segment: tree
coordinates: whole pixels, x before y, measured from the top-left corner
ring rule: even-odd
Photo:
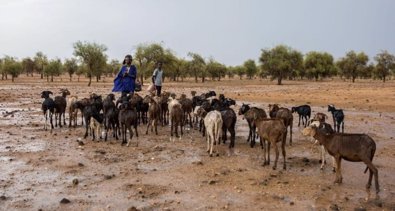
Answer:
[[[245,69],[246,72],[245,72],[248,78],[251,79],[255,76],[258,70],[257,65],[256,67],[255,61],[250,59],[250,60],[245,61],[243,65],[244,65]]]
[[[34,58],[34,60],[35,70],[41,75],[41,79],[43,79],[44,74],[43,70],[44,72],[44,66],[48,63],[48,59],[47,59],[46,55],[45,55],[41,52],[37,52]]]
[[[162,60],[165,52],[161,44],[155,43],[151,43],[153,44],[140,44],[137,46],[134,58],[137,62],[138,72],[139,75],[140,73],[140,77],[142,85],[143,85],[143,79],[152,75],[152,73],[148,71],[152,70],[157,62]]]
[[[376,67],[374,72],[377,77],[383,80],[384,84],[387,76],[390,75],[390,70],[395,71],[395,56],[391,54],[386,51],[382,51],[381,53],[377,54],[374,58],[377,63]]]
[[[356,78],[361,75],[361,73],[365,71],[364,69],[368,66],[367,65],[369,59],[367,55],[363,52],[358,53],[358,54],[353,51],[351,51],[347,53],[345,57],[341,58],[337,63],[337,65],[341,71],[342,75],[346,77],[347,79],[351,78],[353,83],[354,83]]]
[[[22,61],[23,70],[25,71],[27,76],[30,74],[32,77],[33,75],[33,73],[35,65],[33,60],[29,57],[25,58]]]
[[[3,65],[4,67],[3,62],[4,64],[3,59],[0,59],[0,72],[2,76],[2,77],[1,81],[2,80],[6,79],[6,74],[3,67]]]
[[[304,68],[306,72],[307,77],[311,78],[315,78],[316,82],[319,78],[324,78],[329,76],[333,74],[335,70],[335,68],[333,58],[330,54],[325,52],[321,53],[321,52],[312,51],[307,54],[304,61]]]
[[[74,56],[79,57],[86,66],[87,74],[89,81],[88,86],[92,85],[91,84],[92,76],[96,76],[98,80],[100,77],[103,70],[106,66],[107,56],[104,51],[108,50],[106,46],[95,43],[91,43],[78,41],[78,42],[74,43],[73,48],[74,46]]]
[[[240,80],[242,80],[242,78],[245,74],[246,73],[246,69],[245,66],[243,66],[239,65],[241,66],[236,66],[233,68],[235,73],[239,76]]]
[[[78,70],[78,66],[77,61],[75,58],[70,58],[72,59],[66,59],[64,65],[64,70],[69,74],[70,80],[71,82],[72,80],[72,75]]]
[[[235,68],[231,66],[227,66],[229,67],[226,67],[226,75],[227,75],[229,79],[233,79],[235,74],[236,74],[235,69]]]
[[[121,63],[117,60],[114,59],[108,64],[107,68],[108,68],[110,73],[112,74],[110,75],[115,75],[120,71]]]
[[[53,76],[57,76],[61,74],[62,70],[62,64],[60,60],[61,59],[54,59],[49,61],[48,65],[45,66],[44,71],[44,72],[47,77],[47,81],[48,81],[48,77],[51,76],[51,82],[53,82]]]
[[[298,51],[294,50],[289,47],[283,45],[279,45],[272,49],[263,49],[260,58],[261,70],[266,72],[271,75],[272,80],[277,79],[277,84],[280,85],[282,84],[282,79],[292,74],[292,72],[298,69],[301,69],[303,64],[303,58],[302,54]]]
[[[5,74],[10,74],[12,77],[12,82],[14,82],[14,78],[17,78],[22,72],[23,68],[21,63],[15,60],[17,59],[14,58],[9,56],[5,56],[4,61],[3,68],[3,72],[4,70]]]
[[[195,81],[197,84],[199,75],[203,76],[202,77],[202,82],[204,82],[204,78],[205,74],[205,66],[206,65],[204,60],[203,57],[196,53],[189,52],[187,55],[193,59],[188,63],[188,69],[192,71],[192,75],[195,77]]]
[[[206,68],[207,72],[212,79],[213,81],[216,77],[217,78],[219,82],[222,76],[223,78],[225,75],[226,70],[226,66],[214,60],[214,58],[210,58],[207,64],[206,63]]]

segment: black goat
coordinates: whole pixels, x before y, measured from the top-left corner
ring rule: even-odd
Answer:
[[[121,130],[122,141],[122,145],[126,143],[128,147],[133,136],[132,125],[134,129],[136,134],[136,137],[138,137],[137,124],[137,113],[136,109],[131,106],[129,102],[124,101],[120,106],[119,117],[118,117]],[[127,139],[127,129],[129,132],[130,137],[128,141]]]
[[[334,105],[328,105],[328,112],[331,112],[332,114],[334,124],[334,128],[336,132],[340,132],[340,124],[342,128],[342,133],[344,133],[344,120],[345,116],[342,109],[336,109]]]
[[[55,108],[55,104],[53,100],[49,95],[54,94],[50,91],[43,91],[41,94],[41,98],[44,98],[44,100],[42,104],[42,109],[45,119],[44,130],[47,130],[47,125],[48,117],[50,120],[51,128],[51,132],[54,127],[53,124],[53,115]]]
[[[307,122],[311,115],[311,107],[308,105],[303,105],[299,106],[293,107],[291,109],[292,113],[297,112],[299,117],[298,128],[300,125],[300,121],[302,118],[302,125],[307,126]]]
[[[90,100],[90,104],[84,107],[83,114],[85,121],[85,125],[86,129],[84,137],[85,139],[88,135],[88,130],[90,126],[90,120],[92,116],[98,116],[100,113],[100,111],[103,107],[101,96],[96,96],[91,99]]]
[[[240,115],[244,115],[244,116],[247,121],[249,128],[249,135],[247,139],[247,142],[251,141],[250,144],[251,147],[254,147],[255,143],[256,131],[256,125],[254,124],[254,120],[263,118],[267,118],[267,114],[266,113],[263,109],[255,107],[251,107],[247,104],[245,104],[243,103],[241,108],[239,110],[238,114]]]
[[[65,126],[66,124],[65,117],[65,113],[67,105],[67,101],[66,99],[67,95],[70,95],[70,93],[68,89],[60,89],[60,94],[61,92],[62,96],[56,96],[54,100],[55,106],[55,126],[57,126],[57,119],[59,116],[59,127],[62,127],[62,122],[61,120],[63,115],[63,121]]]
[[[230,143],[229,148],[233,148],[235,144],[235,126],[237,119],[236,113],[235,113],[233,109],[229,108],[227,108],[220,111],[223,122],[222,127],[222,138],[224,145],[227,139],[227,131],[229,131],[231,136],[230,139]]]

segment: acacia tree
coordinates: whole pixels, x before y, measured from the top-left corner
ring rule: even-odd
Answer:
[[[47,81],[49,81],[49,75],[51,78],[51,82],[53,82],[53,77],[56,76],[60,75],[62,71],[62,64],[60,60],[61,59],[54,59],[49,61],[48,65],[45,66],[44,71],[44,72],[47,77]]]
[[[233,70],[235,73],[236,74],[239,76],[240,80],[242,80],[242,78],[245,74],[246,73],[246,69],[245,66],[240,65],[238,66],[233,67]]]
[[[192,60],[188,62],[188,68],[191,72],[192,70],[192,74],[195,78],[195,81],[197,84],[198,80],[199,74],[202,76],[206,75],[205,74],[205,66],[206,65],[204,60],[203,57],[196,53],[189,52],[188,55],[188,56],[192,58]],[[204,77],[202,77],[202,82],[204,82]]]
[[[137,46],[134,58],[137,61],[138,73],[140,76],[141,82],[143,86],[143,79],[149,77],[147,76],[151,76],[152,73],[148,71],[154,68],[155,64],[162,59],[165,52],[161,44],[155,43],[151,43],[153,44],[140,44]]]
[[[22,61],[23,70],[25,71],[27,76],[30,74],[32,77],[33,75],[34,68],[35,64],[34,66],[34,61],[29,57],[25,58]]]
[[[121,64],[118,60],[113,59],[107,66],[107,69],[108,67],[110,73],[112,74],[110,75],[115,75],[119,72]]]
[[[255,76],[258,70],[258,69],[254,60],[250,59],[250,60],[245,61],[243,65],[245,68],[245,72],[247,76],[250,80]]]
[[[292,72],[298,69],[302,68],[303,63],[303,59],[302,54],[298,51],[294,50],[289,47],[283,45],[279,45],[272,49],[263,49],[261,55],[260,59],[261,65],[261,70],[266,72],[271,75],[272,80],[277,79],[277,85],[281,85],[283,79],[292,74]]]
[[[391,54],[386,51],[382,51],[381,53],[377,54],[374,58],[377,63],[376,67],[374,72],[377,77],[383,80],[384,84],[387,76],[390,75],[390,70],[395,71],[395,56]]]
[[[213,81],[216,77],[217,78],[219,82],[222,76],[223,78],[225,75],[226,70],[226,66],[214,60],[214,58],[210,58],[206,65],[206,70],[208,74],[212,79]]]
[[[70,58],[72,59],[66,59],[64,65],[64,70],[69,74],[70,80],[71,82],[72,80],[72,75],[78,70],[78,66],[77,61],[75,58]]]
[[[4,70],[5,74],[10,74],[12,78],[12,82],[14,82],[14,79],[18,77],[22,72],[23,68],[21,63],[19,62],[14,58],[9,56],[5,56],[4,61],[3,68],[3,72]]]
[[[43,79],[44,73],[44,67],[48,62],[47,56],[45,55],[40,51],[38,52],[37,52],[33,60],[34,60],[35,70],[41,75],[41,79]]]
[[[95,43],[83,42],[79,41],[75,43],[74,42],[73,48],[74,46],[74,56],[75,56],[81,59],[82,61],[86,66],[86,73],[89,79],[88,87],[89,86],[91,85],[92,76],[96,76],[98,80],[100,77],[103,70],[106,66],[107,56],[104,51],[108,50],[106,46]]]
[[[307,54],[304,61],[304,68],[306,72],[307,77],[311,78],[315,78],[316,82],[321,76],[322,79],[331,75],[335,72],[335,68],[333,58],[329,53],[312,51]]]
[[[368,61],[369,59],[367,55],[363,52],[358,53],[358,54],[353,51],[351,51],[347,53],[345,57],[341,58],[337,63],[337,65],[341,71],[342,75],[346,77],[347,79],[351,78],[353,83],[354,83],[356,78],[361,75],[361,74],[367,66]]]
[[[3,65],[4,67],[3,62],[4,64],[3,59],[0,58],[0,72],[2,76],[2,79],[0,80],[2,80],[6,79],[6,75],[3,67]]]

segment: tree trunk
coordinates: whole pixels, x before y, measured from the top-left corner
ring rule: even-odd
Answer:
[[[202,77],[202,83],[206,82],[205,81],[205,77]]]
[[[99,82],[99,76],[96,76],[96,82]]]
[[[53,82],[53,75],[51,75],[51,82]]]
[[[12,82],[14,82],[14,76],[12,74]]]
[[[43,79],[43,73],[41,71],[41,79]]]
[[[198,77],[196,73],[195,74],[195,82],[198,83]]]
[[[70,83],[72,80],[72,75],[70,75]]]
[[[355,78],[357,77],[353,76],[352,77],[352,83],[356,82],[355,81]]]
[[[144,82],[143,78],[143,74],[140,74],[140,78],[141,86],[143,86],[143,80]]]
[[[90,74],[89,76],[89,80],[88,87],[90,87],[92,78]]]
[[[383,83],[387,82],[386,81],[386,76],[384,76],[383,79]]]
[[[49,75],[47,75],[46,78],[47,78],[47,82],[49,82]]]
[[[280,77],[282,76],[278,77],[277,85],[282,85],[282,77]]]

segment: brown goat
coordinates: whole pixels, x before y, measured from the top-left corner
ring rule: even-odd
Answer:
[[[282,108],[280,108],[278,104],[269,104],[269,114],[270,118],[276,118],[281,119],[284,121],[284,125],[285,125],[287,129],[289,126],[290,130],[290,145],[292,145],[292,133],[293,121],[293,117],[292,112],[287,108],[280,107]]]
[[[371,185],[372,179],[373,174],[375,178],[375,185],[377,194],[379,192],[378,173],[377,168],[373,165],[372,161],[376,150],[376,145],[374,140],[369,136],[365,134],[355,134],[333,133],[326,133],[314,126],[306,127],[302,132],[304,136],[312,136],[317,140],[327,149],[328,153],[334,157],[336,161],[336,176],[335,183],[342,183],[341,166],[341,161],[342,159],[353,162],[364,162],[367,166],[365,173],[369,168],[369,177],[367,185],[366,183],[366,188],[369,189]]]
[[[278,119],[254,118],[253,123],[257,128],[257,132],[261,139],[261,143],[263,144],[264,148],[264,165],[270,165],[270,145],[273,144],[276,154],[275,162],[272,168],[274,170],[276,169],[279,156],[279,151],[277,145],[278,142],[281,142],[281,146],[283,158],[283,169],[286,170],[286,158],[285,160],[286,154],[285,150],[286,136],[286,127],[282,120]],[[266,140],[268,143],[267,148],[265,145]],[[266,150],[267,152],[267,160],[266,157]]]
[[[322,113],[316,113],[313,118],[313,122],[315,120],[321,122],[325,122],[328,117],[326,114]]]
[[[171,117],[170,115],[171,121],[171,138],[173,135],[173,130],[174,128],[177,139],[179,137],[178,132],[178,126],[180,126],[181,136],[183,135],[183,129],[184,123],[183,125],[184,119],[184,113],[182,108],[180,104],[175,104],[172,108]]]
[[[144,103],[148,103],[149,104],[148,115],[149,120],[147,125],[146,134],[148,134],[149,127],[152,125],[151,131],[152,133],[154,128],[155,130],[155,134],[158,135],[157,128],[158,123],[160,119],[160,107],[158,103],[149,95],[146,95],[143,100]]]
[[[263,109],[255,107],[251,107],[247,104],[245,104],[243,103],[241,108],[239,110],[238,114],[240,115],[244,115],[244,117],[247,121],[249,128],[249,135],[247,139],[247,142],[251,141],[250,143],[251,147],[254,147],[255,143],[255,139],[256,133],[255,134],[256,128],[257,127],[253,124],[253,120],[256,118],[267,118],[267,114],[266,113]]]
[[[191,99],[188,98],[187,99],[185,94],[182,94],[180,99],[179,100],[180,103],[182,107],[182,109],[184,113],[184,120],[182,121],[186,122],[188,121],[190,125],[191,129],[193,127],[192,124],[192,119],[191,114],[193,110],[193,103]]]

